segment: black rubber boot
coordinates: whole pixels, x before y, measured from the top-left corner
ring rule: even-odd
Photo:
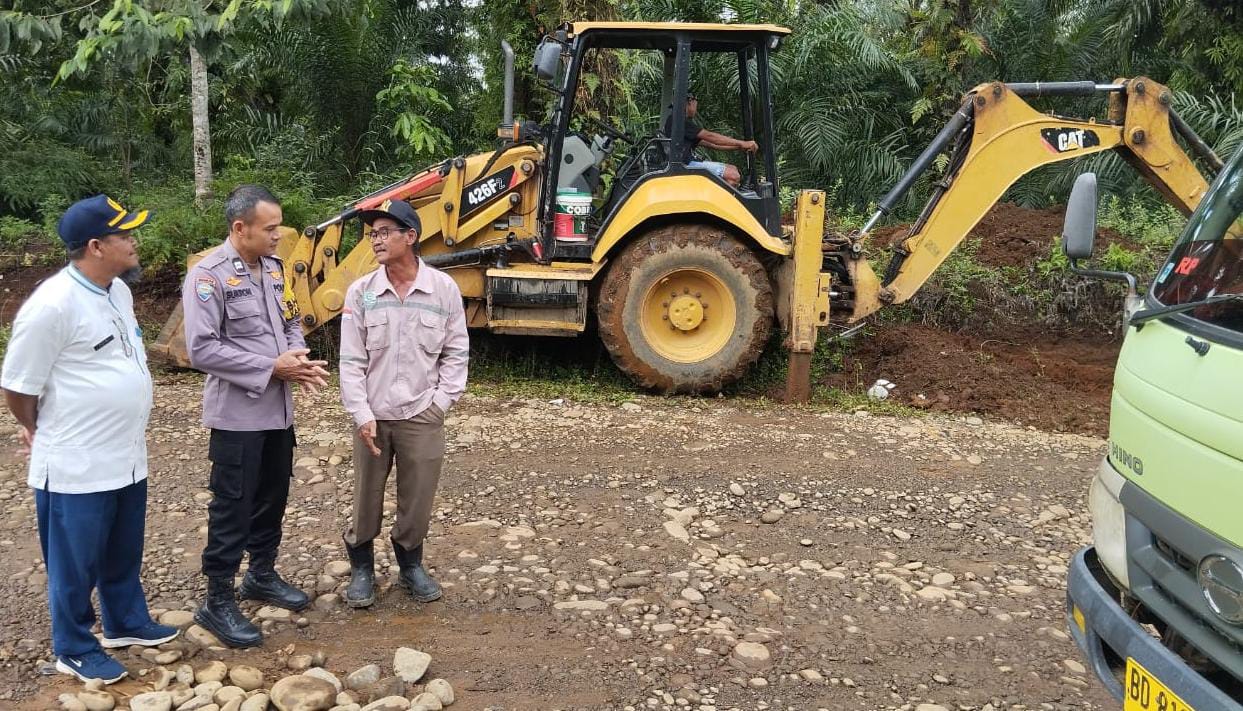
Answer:
[[[374,542],[369,540],[355,547],[345,544],[351,567],[351,578],[344,594],[344,598],[347,605],[354,608],[366,608],[375,602]]]
[[[403,588],[407,589],[415,600],[421,602],[429,602],[439,599],[442,594],[441,586],[426,572],[422,565],[423,544],[409,551],[401,547],[395,540],[390,540],[400,568],[398,582]]]
[[[233,648],[253,647],[262,644],[263,636],[259,629],[248,620],[238,607],[235,597],[233,576],[209,578],[207,596],[202,606],[196,611],[194,618],[197,623],[215,635],[220,641]]]
[[[261,601],[293,611],[299,611],[306,608],[310,603],[309,597],[303,592],[283,580],[274,567],[274,557],[262,556],[258,557],[252,556],[249,568],[241,583],[239,593],[242,598]]]

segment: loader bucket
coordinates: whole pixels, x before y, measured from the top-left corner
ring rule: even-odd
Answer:
[[[184,322],[182,303],[178,300],[173,311],[162,327],[155,342],[148,349],[148,354],[157,360],[168,365],[185,368],[191,367],[185,341]],[[187,272],[199,261],[212,250],[208,249],[192,255],[187,260]]]
[[[148,349],[149,355],[162,362],[167,364],[185,368],[191,367],[185,341],[183,307],[178,301],[173,312],[164,324],[155,342]]]

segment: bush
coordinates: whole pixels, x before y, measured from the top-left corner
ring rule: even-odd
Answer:
[[[226,235],[223,213],[223,200],[233,188],[244,183],[257,183],[269,188],[282,202],[284,224],[300,231],[305,225],[319,222],[340,208],[336,201],[326,201],[315,198],[308,183],[300,182],[298,176],[281,171],[249,170],[243,165],[234,165],[222,172],[213,185],[214,197],[201,208],[194,204],[192,182],[186,181],[136,186],[129,194],[117,198],[129,208],[153,210],[150,221],[138,231],[139,252],[144,268],[153,269],[172,264],[183,264],[188,256],[220,243]]]
[[[1142,244],[1161,250],[1169,250],[1187,222],[1186,219],[1177,209],[1166,203],[1153,204],[1135,196],[1125,200],[1111,194],[1106,200],[1100,212],[1099,227],[1112,229]]]
[[[30,245],[43,240],[43,235],[41,227],[30,221],[10,215],[2,215],[0,219],[0,247],[8,251],[19,252],[24,252]]]

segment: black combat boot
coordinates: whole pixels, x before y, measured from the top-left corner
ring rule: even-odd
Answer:
[[[253,599],[293,611],[299,611],[307,607],[310,603],[309,597],[303,592],[283,580],[274,567],[274,555],[251,555],[249,568],[243,579],[239,589],[240,596],[245,599]]]
[[[373,604],[375,597],[374,543],[371,539],[355,547],[345,544],[351,567],[351,578],[344,595],[347,605],[354,608],[364,608]]]
[[[235,599],[233,576],[209,578],[207,596],[202,606],[195,612],[194,619],[198,624],[212,633],[229,647],[239,648],[257,646],[263,642],[263,636],[259,629],[250,622],[240,610]]]
[[[398,580],[400,585],[410,591],[412,597],[418,602],[429,602],[439,599],[442,594],[441,586],[426,572],[422,565],[423,543],[411,550],[407,550],[401,547],[395,540],[390,540],[400,568]]]

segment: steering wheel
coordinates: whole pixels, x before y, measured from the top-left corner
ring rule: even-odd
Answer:
[[[605,134],[613,138],[622,140],[631,144],[636,144],[635,138],[619,130],[602,120],[589,115],[584,116],[588,122]]]

